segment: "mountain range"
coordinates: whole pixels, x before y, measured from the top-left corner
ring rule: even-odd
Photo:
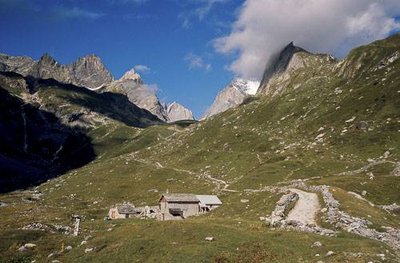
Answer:
[[[26,76],[33,77],[39,79],[54,79],[61,83],[84,87],[97,92],[115,92],[123,94],[127,96],[130,102],[140,107],[149,111],[158,117],[160,120],[170,122],[188,119],[193,120],[194,118],[192,112],[181,105],[176,107],[177,103],[175,101],[173,107],[168,111],[169,104],[161,103],[156,95],[155,90],[144,84],[139,74],[132,69],[125,73],[119,80],[115,80],[111,74],[102,63],[100,58],[95,55],[89,55],[81,58],[69,65],[61,65],[53,58],[49,54],[45,54],[36,62],[31,57],[21,56],[18,57],[0,54],[0,71],[13,72]]]

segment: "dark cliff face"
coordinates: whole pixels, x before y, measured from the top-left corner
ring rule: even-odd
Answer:
[[[53,58],[48,54],[44,54],[37,62],[28,57],[18,57],[3,55],[0,56],[0,71],[9,71],[18,73],[24,76],[32,76],[36,78],[47,79],[51,78],[63,83],[86,87],[90,89],[94,89],[112,82],[113,78],[111,74],[102,63],[99,57],[94,55],[90,55],[80,58],[75,62],[69,65],[61,65]]]
[[[22,100],[12,95],[2,87],[0,87],[0,135],[2,139],[0,146],[0,166],[1,170],[0,181],[0,193],[4,192],[36,185],[65,172],[70,169],[76,168],[84,165],[93,160],[95,156],[92,146],[90,137],[86,136],[83,130],[69,127],[61,123],[58,117],[51,113],[41,110],[36,106],[26,103]]]
[[[87,134],[90,130],[106,123],[124,124],[135,127],[146,127],[150,125],[162,123],[157,117],[129,102],[125,95],[106,92],[100,94],[82,87],[60,83],[53,79],[38,79],[31,77],[25,77],[13,72],[1,72],[0,77],[0,135],[3,139],[0,145],[0,192],[4,192],[36,185],[51,178],[61,175],[69,170],[83,166],[94,159],[95,155],[90,138]]]
[[[260,86],[257,93],[262,94],[264,94],[269,81],[273,76],[277,74],[282,73],[286,70],[294,54],[300,52],[308,52],[301,48],[296,46],[291,42],[280,52],[274,55],[270,61],[267,65],[263,75],[262,82],[261,80]]]

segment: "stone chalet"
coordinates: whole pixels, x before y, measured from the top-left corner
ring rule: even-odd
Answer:
[[[159,210],[157,206],[149,207],[150,206],[139,207],[135,207],[133,204],[129,203],[125,203],[123,204],[119,204],[114,206],[110,208],[108,216],[109,219],[116,219],[137,218],[156,218],[159,213]]]
[[[208,212],[222,205],[222,203],[219,198],[215,195],[200,195],[176,193],[168,193],[162,195],[159,201],[159,208],[160,212],[159,216],[159,220],[163,221],[166,220],[178,220],[188,218],[186,217],[197,215]]]
[[[111,219],[132,218],[131,217],[136,213],[136,209],[135,208],[132,204],[128,203],[123,203],[125,204],[117,205],[114,207],[110,208],[108,217]]]

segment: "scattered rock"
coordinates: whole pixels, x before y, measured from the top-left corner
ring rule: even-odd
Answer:
[[[367,192],[368,191],[363,190],[361,193],[362,196],[366,196]]]
[[[371,172],[367,173],[367,175],[368,175],[370,180],[373,180],[374,178],[374,174]]]
[[[359,122],[355,125],[356,129],[360,130],[364,130],[364,131],[368,129],[369,127],[368,123],[364,121],[361,121]]]
[[[332,251],[328,251],[326,254],[326,256],[330,256],[334,254],[334,252]]]
[[[19,253],[20,252],[23,252],[34,249],[37,245],[32,243],[27,243],[22,246],[18,248]]]
[[[400,205],[398,205],[395,203],[394,203],[390,205],[385,205],[379,206],[383,209],[387,211],[389,211],[393,212],[398,213],[400,214]]]
[[[30,243],[26,243],[24,246],[29,249],[31,249],[37,246],[36,244]]]
[[[27,225],[21,228],[23,230],[28,230],[43,231],[53,233],[58,233],[56,232],[62,233],[67,235],[71,233],[72,231],[71,227],[67,226],[59,225],[48,225],[41,223],[37,222],[33,222],[33,223]]]
[[[24,252],[29,250],[24,246],[22,246],[18,248],[19,253],[20,252]]]
[[[345,121],[345,123],[349,123],[353,122],[356,118],[354,115],[353,117]]]
[[[392,176],[400,177],[400,162],[398,162],[397,161],[396,166],[392,172],[391,173]]]
[[[65,249],[65,251],[69,251],[72,250],[72,246],[68,245],[70,246],[66,246]]]
[[[247,199],[241,199],[240,202],[243,203],[248,203],[250,201]]]
[[[85,240],[81,242],[80,245],[80,246],[88,244],[87,243],[87,241]]]
[[[322,243],[318,241],[317,241],[313,243],[311,247],[321,247],[322,245]]]
[[[86,248],[84,252],[87,253],[89,253],[93,251],[95,249],[93,248]]]

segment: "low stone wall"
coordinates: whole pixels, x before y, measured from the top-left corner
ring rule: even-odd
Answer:
[[[272,227],[276,227],[280,226],[285,223],[285,219],[288,207],[293,203],[295,203],[298,199],[299,198],[298,194],[290,191],[287,191],[287,193],[281,197],[276,206],[270,217],[265,219],[270,225]]]
[[[333,236],[337,233],[332,230],[322,228],[317,226],[313,224],[303,224],[302,222],[294,220],[286,220],[286,216],[288,212],[287,210],[291,204],[295,203],[299,199],[299,195],[289,190],[281,197],[276,206],[270,217],[263,218],[267,223],[270,227],[274,227],[274,228],[278,227],[283,229],[287,229],[295,231],[299,231],[312,233],[329,236]]]
[[[332,194],[329,190],[329,186],[325,185],[315,186],[308,186],[303,182],[297,182],[294,186],[308,191],[321,192],[327,208],[325,212],[325,221],[331,224],[348,232],[372,239],[380,241],[385,243],[396,250],[400,250],[400,230],[389,227],[382,227],[387,231],[381,232],[368,227],[373,224],[366,219],[352,216],[343,211],[339,210],[340,203],[334,198]]]

